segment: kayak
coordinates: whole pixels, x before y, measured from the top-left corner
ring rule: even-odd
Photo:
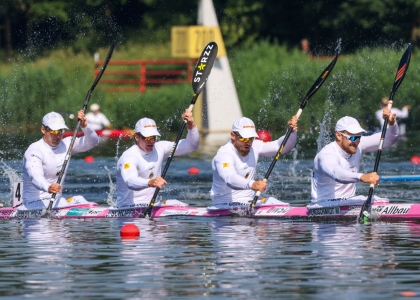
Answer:
[[[222,209],[218,210],[210,209],[206,207],[172,206],[153,207],[151,217],[156,218],[174,216],[205,217],[238,216],[260,218],[271,218],[289,220],[305,220],[310,221],[314,220],[329,221],[356,221],[360,211],[360,206],[344,206],[314,209],[309,211],[306,206],[297,207],[285,205],[263,205],[265,206],[256,207],[252,215],[247,214],[246,208]],[[142,207],[131,209],[115,209],[108,207],[92,206],[94,207],[74,207],[70,208],[54,209],[49,217],[57,219],[87,219],[110,218],[138,218],[146,208]],[[372,207],[372,215],[374,220],[399,222],[397,221],[420,221],[420,204],[406,203],[374,203]],[[42,210],[19,210],[16,208],[7,207],[5,208],[0,208],[0,219],[15,219],[38,218],[42,216]]]
[[[99,137],[104,138],[112,139],[125,138],[130,138],[134,135],[134,131],[130,129],[106,129],[104,130],[97,130],[96,133],[97,133]],[[74,133],[75,132],[68,131],[70,132],[65,132],[62,137],[72,137]],[[77,132],[77,137],[80,137],[84,135],[82,131]]]

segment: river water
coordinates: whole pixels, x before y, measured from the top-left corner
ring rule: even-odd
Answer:
[[[154,220],[143,219],[58,220],[38,219],[0,221],[0,298],[69,299],[79,298],[88,299],[244,299],[252,297],[258,299],[276,298],[289,299],[396,299],[411,295],[420,296],[420,223],[411,222],[395,223],[378,222],[367,225],[348,223],[319,223],[233,217],[207,218],[168,217]],[[80,194],[104,206],[113,201],[116,158],[130,145],[129,141],[108,141],[86,154],[73,156],[66,179],[65,196]],[[159,194],[165,198],[176,198],[193,206],[210,206],[209,190],[211,185],[211,159],[217,148],[208,147],[188,157],[175,157],[167,175],[168,185]],[[310,195],[310,174],[317,145],[312,145],[313,151],[302,151],[309,148],[303,141],[293,153],[282,156],[270,177],[267,195],[272,195],[293,205],[307,205]],[[10,181],[21,176],[21,157],[28,144],[37,138],[4,138],[0,149],[2,156],[0,163],[0,198],[4,204],[10,203],[11,192]],[[408,161],[416,153],[417,137],[413,136],[399,141],[395,147],[384,149],[379,170],[381,175],[418,174],[419,170]],[[417,202],[420,197],[420,182],[381,182],[375,189],[375,193],[399,202]],[[134,223],[141,230],[140,239],[125,240],[120,237],[120,228],[127,223]],[[375,154],[364,156],[362,167],[367,171],[373,168]],[[272,159],[262,159],[258,169],[259,178],[263,177]],[[189,167],[198,167],[200,175],[188,175]],[[95,163],[85,163],[83,159],[87,154],[96,158]],[[368,186],[360,185],[359,192],[367,194]]]

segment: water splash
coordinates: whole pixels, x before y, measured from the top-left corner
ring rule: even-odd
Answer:
[[[116,150],[115,161],[118,161],[119,155],[119,146],[122,138],[122,134],[120,134],[116,143]]]
[[[323,121],[320,125],[320,130],[319,135],[316,141],[317,143],[317,153],[320,152],[323,147],[327,144],[326,141],[328,137],[328,131],[326,130],[325,121],[324,119]]]
[[[317,152],[319,152],[323,147],[331,142],[330,133],[329,129],[331,126],[331,121],[332,115],[328,109],[324,115],[322,123],[320,125],[320,130],[319,135],[316,141],[317,143]]]
[[[3,204],[6,206],[12,206],[12,202],[14,190],[14,183],[16,183],[22,181],[21,176],[12,168],[6,164],[3,160],[4,159],[0,159],[0,167],[3,171],[3,174],[9,179],[10,187],[10,192],[6,199],[5,199]]]
[[[336,88],[334,84],[333,83],[329,85],[327,85],[328,93],[325,107],[326,107],[322,122],[319,126],[319,135],[316,141],[317,143],[317,152],[319,152],[323,147],[331,142],[330,132],[330,128],[335,128],[332,124],[332,120],[334,116],[333,111],[334,106],[332,102],[332,91]]]
[[[107,196],[106,202],[111,206],[115,206],[116,204],[115,197],[114,197],[116,193],[116,187],[115,183],[113,183],[111,175],[112,174],[108,167],[106,165],[104,168],[108,173],[109,182],[110,180],[109,188],[109,192],[106,192]]]
[[[296,177],[297,175],[296,171],[296,167],[299,163],[299,160],[297,158],[298,154],[298,150],[295,146],[291,151],[292,159],[292,164],[290,166],[290,170],[293,177]]]
[[[337,40],[337,44],[335,49],[335,53],[341,53],[342,49],[342,38],[340,38]]]

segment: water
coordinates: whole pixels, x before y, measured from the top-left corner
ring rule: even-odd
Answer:
[[[214,218],[173,217],[152,220],[144,219],[55,220],[0,220],[0,263],[0,297],[7,299],[29,297],[37,299],[167,299],[242,299],[247,298],[322,299],[339,297],[343,299],[399,299],[404,292],[410,291],[420,295],[418,280],[420,273],[420,224],[411,222],[397,223],[374,223],[369,225],[284,221],[272,219],[255,219],[234,217]],[[116,158],[115,142],[100,145],[106,152],[97,150],[87,153],[96,157],[94,164],[83,163],[83,155],[74,156],[70,163],[64,195],[80,194],[102,205],[106,205],[113,193]],[[194,206],[210,205],[209,191],[211,184],[211,151],[187,157],[174,157],[166,179],[171,183],[160,192],[163,197],[177,198]],[[282,155],[270,177],[268,193],[294,205],[306,205],[309,199],[312,162],[316,149],[316,141],[308,153],[304,140],[292,154]],[[415,152],[416,137],[410,137],[391,149],[385,149],[381,158],[380,170],[382,175],[418,174],[417,168],[409,163],[409,159]],[[420,182],[383,182],[375,189],[375,193],[399,202],[417,202],[420,197]],[[8,146],[8,150],[2,149],[4,163],[19,175],[22,149]],[[128,240],[120,239],[119,230],[126,223],[135,223],[141,232],[140,239]],[[9,169],[0,168],[0,199],[6,199],[10,194]],[[272,159],[263,159],[258,168],[259,177],[263,177]],[[373,168],[374,154],[365,156],[362,166],[367,170]],[[192,165],[200,169],[200,175],[190,175],[186,172]],[[119,147],[120,154],[131,144],[123,140]],[[369,186],[359,185],[359,192],[367,192]]]

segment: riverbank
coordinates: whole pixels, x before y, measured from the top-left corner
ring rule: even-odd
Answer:
[[[0,131],[5,132],[37,132],[43,115],[50,111],[59,111],[65,116],[74,113],[82,107],[86,94],[94,80],[92,56],[87,53],[74,54],[69,51],[58,50],[49,56],[33,61],[18,60],[14,63],[2,66],[3,70],[0,76],[1,92]],[[257,127],[279,132],[284,130],[286,121],[297,111],[300,103],[329,60],[311,60],[297,49],[289,49],[284,46],[262,42],[245,49],[228,49],[228,55],[243,114],[254,119]],[[379,107],[379,102],[382,97],[387,96],[392,86],[398,64],[404,48],[362,49],[353,55],[340,57],[331,75],[321,89],[310,100],[298,126],[305,131],[318,130],[321,125],[328,129],[333,127],[337,119],[344,115],[350,115],[358,118],[364,127],[371,128],[377,126],[374,113]],[[103,112],[110,118],[115,127],[127,127],[132,128],[138,119],[145,116],[152,117],[159,123],[162,131],[177,132],[179,115],[189,103],[193,91],[190,84],[169,85],[147,90],[144,94],[130,93],[104,92],[100,83],[92,94],[91,103],[95,102],[100,104]],[[407,122],[407,131],[420,129],[420,108],[416,105],[420,87],[420,67],[414,55],[406,76],[394,99],[394,107],[411,106],[410,117]],[[130,44],[118,46],[112,59],[155,59],[169,57],[169,44],[150,45]],[[101,58],[105,57],[107,47],[99,51]]]

